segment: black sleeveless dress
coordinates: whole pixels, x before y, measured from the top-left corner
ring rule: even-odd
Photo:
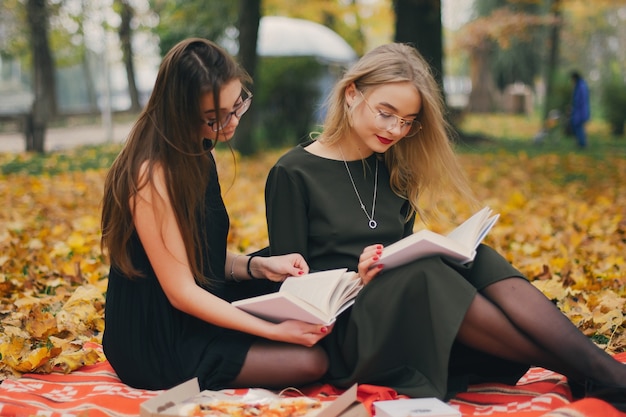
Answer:
[[[106,357],[122,381],[133,387],[152,390],[167,389],[197,376],[202,389],[224,389],[239,373],[250,346],[257,338],[251,335],[218,327],[175,309],[168,300],[157,279],[136,233],[131,240],[132,257],[135,267],[144,273],[145,277],[129,279],[114,268],[110,269],[106,301],[103,346]],[[216,169],[212,168],[210,180],[206,194],[206,224],[197,226],[205,228],[208,244],[203,249],[205,274],[211,277],[214,285],[197,291],[207,290],[220,297],[231,301],[230,290],[226,283],[224,270],[229,219],[222,199]]]

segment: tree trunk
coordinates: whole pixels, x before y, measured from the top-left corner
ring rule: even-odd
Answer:
[[[78,33],[80,34],[82,42],[81,67],[84,78],[88,104],[89,108],[88,112],[95,115],[98,111],[98,100],[95,83],[90,64],[90,58],[89,51],[86,44],[86,40],[84,28],[84,19],[78,19]],[[81,1],[81,7],[82,15],[86,16],[88,12],[86,8],[85,0]]]
[[[97,93],[96,92],[95,84],[90,66],[86,48],[85,46],[81,61],[81,66],[85,82],[86,91],[89,109],[89,113],[97,113],[98,111]]]
[[[49,18],[46,0],[26,0],[27,21],[29,30],[29,37],[33,63],[33,91],[34,99],[32,111],[32,135],[27,135],[26,150],[43,153],[45,146],[45,134],[48,122],[57,112],[56,99],[55,68],[48,41],[49,23]]]
[[[491,55],[490,41],[484,41],[482,45],[478,48],[474,49],[470,57],[470,74],[472,87],[468,102],[467,110],[470,112],[483,113],[488,113],[494,111],[497,106],[495,98],[497,91],[490,69]]]
[[[443,91],[443,36],[441,14],[441,2],[438,0],[394,0],[393,3],[396,19],[395,30],[395,42],[411,43],[416,47],[431,66],[436,79]]]
[[[134,55],[132,47],[132,32],[131,23],[134,16],[134,11],[128,2],[128,0],[116,0],[119,5],[121,21],[118,33],[120,39],[123,55],[123,60],[126,71],[128,86],[128,90],[131,101],[131,106],[130,110],[133,112],[139,112],[141,109],[141,104],[139,98],[139,94],[136,83],[134,64]]]
[[[238,25],[239,33],[239,61],[249,74],[254,78],[257,62],[257,47],[258,31],[261,13],[261,0],[241,0],[240,4]],[[241,120],[233,143],[242,155],[249,155],[255,152],[257,147],[254,138],[254,130],[257,112],[253,103],[251,108]]]
[[[546,69],[546,88],[545,92],[543,116],[542,120],[544,124],[547,121],[549,113],[551,109],[551,98],[554,87],[554,80],[559,58],[559,46],[561,22],[561,0],[552,0],[552,11],[554,22],[550,29],[549,44],[548,65]]]

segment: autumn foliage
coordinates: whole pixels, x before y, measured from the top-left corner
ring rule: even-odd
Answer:
[[[484,152],[462,154],[461,158],[480,200],[501,214],[499,221],[486,240],[508,258],[585,333],[610,352],[626,351],[625,314],[626,308],[626,159],[610,155],[599,159],[579,153],[528,155],[524,153]],[[101,254],[99,218],[105,167],[80,171],[48,170],[36,175],[14,172],[0,176],[0,200],[4,208],[0,213],[0,378],[14,377],[26,372],[70,372],[84,365],[104,360],[102,353],[93,347],[99,345],[104,325],[103,318],[108,267]],[[249,159],[239,159],[227,150],[218,150],[219,168],[225,200],[232,220],[229,244],[232,250],[248,252],[267,245],[263,195],[265,176],[280,152],[271,152]],[[436,230],[446,231],[472,213],[463,201],[450,201],[448,207],[449,223],[428,225]],[[61,156],[51,155],[47,163],[49,169],[66,162]],[[0,156],[0,166],[13,157]]]

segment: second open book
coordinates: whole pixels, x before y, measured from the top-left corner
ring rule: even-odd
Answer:
[[[383,264],[385,269],[391,269],[418,259],[436,255],[447,257],[463,263],[471,262],[475,256],[477,247],[485,237],[498,219],[499,215],[493,213],[489,207],[485,207],[477,212],[447,235],[442,235],[427,229],[420,230],[384,248],[381,259],[373,265]]]

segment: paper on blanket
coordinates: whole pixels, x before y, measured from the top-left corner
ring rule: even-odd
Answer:
[[[462,417],[462,414],[457,409],[438,399],[433,397],[421,398],[405,399],[385,401],[377,401],[373,403],[376,417]]]
[[[253,415],[254,407],[247,407],[246,405],[260,404],[282,399],[287,401],[301,399],[320,403],[318,407],[303,414],[299,413],[296,415],[304,417],[368,417],[369,413],[357,400],[357,384],[354,385],[337,398],[326,401],[308,397],[281,397],[271,391],[263,389],[249,389],[243,394],[237,394],[237,390],[209,391],[211,390],[200,391],[197,378],[193,378],[141,404],[141,417],[187,417],[232,415],[243,416]],[[228,414],[223,414],[200,407],[204,404],[210,404],[216,401],[223,401],[233,405],[240,403],[240,407],[236,409],[231,409]],[[281,417],[280,409],[276,408],[272,410],[272,416]],[[293,410],[285,410],[285,417],[293,415]]]

